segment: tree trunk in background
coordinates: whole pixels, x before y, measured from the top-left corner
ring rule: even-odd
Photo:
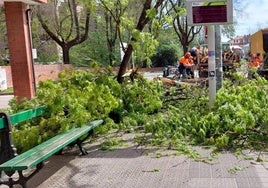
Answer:
[[[70,48],[69,47],[65,45],[65,46],[62,47],[62,55],[64,64],[70,64],[70,58],[69,54]]]
[[[65,64],[70,64],[69,50],[74,46],[83,43],[88,37],[89,30],[90,12],[91,10],[84,6],[83,9],[85,14],[81,14],[81,10],[80,13],[78,7],[82,6],[75,1],[77,0],[68,0],[55,5],[51,2],[46,5],[41,7],[39,6],[36,7],[36,14],[39,21],[42,27],[52,40],[53,40],[62,48],[63,62]],[[68,11],[59,11],[61,7],[63,9],[68,7]],[[53,22],[61,24],[52,25]],[[46,18],[50,16],[50,20]],[[56,1],[59,2],[59,0]],[[52,11],[47,11],[50,10]]]

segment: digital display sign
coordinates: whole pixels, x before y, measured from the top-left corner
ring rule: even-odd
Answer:
[[[189,25],[204,25],[215,24],[213,25],[220,24],[229,24],[233,22],[232,19],[233,19],[232,0],[206,0],[208,1],[202,0],[188,0],[187,3],[187,20]]]
[[[192,7],[193,15],[193,23],[210,23],[223,22],[227,22],[227,6],[225,5],[223,6],[200,6]]]

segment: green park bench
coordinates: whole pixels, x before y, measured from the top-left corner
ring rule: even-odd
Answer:
[[[16,148],[13,146],[11,136],[12,127],[21,122],[32,119],[39,116],[43,115],[45,111],[45,107],[37,107],[37,108],[17,113],[9,116],[9,115],[0,111],[0,135],[1,139],[0,154],[0,176],[1,174],[0,184],[8,185],[9,187],[13,187],[13,185],[19,184],[23,187],[25,187],[28,180],[41,170],[44,165],[44,161],[53,155],[59,153],[67,146],[73,144],[77,144],[82,154],[83,155],[87,154],[86,150],[82,146],[83,142],[93,133],[93,129],[103,123],[103,120],[96,120],[92,121],[81,127],[73,129],[63,133],[59,134],[21,154],[18,155],[16,152]],[[24,170],[28,169],[32,169],[31,172],[26,174]],[[18,177],[14,177],[15,174],[18,174]],[[6,176],[4,176],[3,172],[5,172]],[[83,139],[79,138],[83,137]]]

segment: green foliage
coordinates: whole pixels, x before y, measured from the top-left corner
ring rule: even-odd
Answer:
[[[124,108],[125,109],[129,112],[143,113],[147,114],[154,113],[160,110],[162,106],[161,96],[163,95],[162,90],[161,83],[157,82],[150,82],[146,79],[141,77],[142,78],[138,78],[135,82],[130,82],[129,80],[125,80],[125,81],[122,86],[122,97]]]
[[[261,78],[254,80],[248,80],[238,83],[238,85],[232,82],[225,82],[225,86],[221,88],[217,94],[215,105],[211,112],[208,113],[201,117],[195,129],[196,134],[195,139],[200,142],[216,144],[219,149],[234,147],[242,147],[240,146],[249,147],[260,148],[267,144],[267,139],[262,136],[267,134],[267,119],[265,113],[267,113],[267,100],[268,102],[267,93],[267,81]]]
[[[147,17],[151,19],[155,18],[155,17],[157,13],[155,9],[150,9],[146,11],[146,13]]]
[[[105,54],[109,54],[106,42],[107,40],[104,36],[104,31],[100,29],[96,29],[96,31],[94,32],[90,32],[89,35],[88,40],[81,44],[79,44],[75,46],[70,49],[70,58],[73,65],[78,66],[84,66],[89,67],[92,61],[95,61],[104,66],[108,66],[109,61],[109,57]],[[116,62],[119,62],[119,49],[116,49],[116,53],[117,52],[114,56],[116,60]]]
[[[155,67],[162,67],[170,65],[172,66],[176,65],[178,57],[177,49],[176,45],[168,44],[161,44],[163,45],[159,45],[157,49],[156,54],[155,54],[151,57],[152,61],[152,66]]]
[[[1,58],[0,59],[0,66],[6,66],[10,63],[9,62],[7,59]],[[0,53],[0,57],[2,56]],[[4,55],[3,54],[3,56],[4,56]]]
[[[137,135],[135,139],[138,144],[148,144],[176,150],[196,159],[200,156],[190,145],[213,145],[220,149],[246,148],[263,150],[267,150],[268,140],[268,118],[267,113],[268,93],[268,84],[267,80],[260,78],[250,80],[234,76],[229,80],[225,80],[222,88],[218,91],[213,109],[210,107],[207,95],[207,89],[194,85],[190,85],[165,88],[166,92],[164,96],[162,82],[154,81],[149,81],[139,75],[132,77],[127,77],[120,86],[109,69],[101,69],[97,67],[90,72],[82,70],[67,70],[61,73],[57,82],[49,81],[42,82],[38,87],[37,98],[30,101],[24,100],[21,105],[11,104],[13,113],[39,105],[46,105],[47,109],[45,116],[37,119],[33,122],[28,122],[24,125],[17,126],[13,135],[20,151],[39,143],[58,133],[72,128],[76,126],[81,126],[87,121],[100,118],[105,119],[106,124],[96,129],[97,134],[103,134],[115,129],[121,130],[127,133],[133,133]],[[102,149],[109,149],[119,143],[112,138],[103,144]],[[24,138],[27,131],[35,134],[29,134]]]
[[[230,39],[235,37],[235,30],[234,26],[230,24],[231,25],[227,24],[229,25],[225,25],[221,27],[223,35]]]
[[[182,142],[182,140],[189,138],[193,140],[197,138],[197,135],[202,135],[202,131],[197,130],[198,128],[198,123],[199,117],[203,115],[208,110],[208,106],[206,105],[207,101],[206,99],[199,96],[202,92],[193,92],[196,91],[194,88],[186,86],[184,89],[186,93],[191,92],[192,97],[188,97],[184,100],[176,100],[175,103],[177,104],[168,105],[166,110],[164,114],[160,113],[158,115],[154,115],[150,121],[145,124],[145,131],[152,133],[153,138],[154,136],[153,142],[159,144],[163,144],[173,149],[178,148],[178,144]],[[173,94],[178,95],[178,92]],[[183,148],[179,147],[180,151]]]
[[[31,108],[37,105],[46,105],[46,113],[44,117],[38,121],[32,122],[27,127],[21,126],[15,126],[19,130],[14,132],[13,136],[17,144],[19,151],[23,151],[27,148],[54,136],[59,133],[78,126],[78,127],[82,126],[87,122],[96,119],[103,119],[107,117],[110,112],[118,107],[120,94],[120,85],[113,78],[112,73],[107,70],[96,70],[95,74],[82,70],[73,70],[69,69],[64,71],[59,74],[59,78],[56,82],[49,80],[40,83],[36,95],[36,99],[30,101],[28,100],[22,101],[20,105],[15,102],[11,104],[14,113],[22,110]],[[22,134],[28,131],[37,133],[35,134],[29,134],[24,139]],[[19,142],[22,138],[24,142]]]
[[[136,114],[148,114],[156,112],[160,110],[162,106],[161,98],[162,94],[161,90],[162,88],[159,82],[152,84],[147,80],[143,78],[136,78],[133,83],[127,79],[125,83],[121,85],[115,80],[112,72],[109,68],[105,69],[98,68],[97,64],[93,64],[94,70],[92,67],[91,72],[84,70],[77,70],[69,69],[60,73],[57,81],[48,80],[40,83],[35,98],[31,100],[23,99],[19,105],[15,98],[11,103],[12,112],[14,113],[35,107],[39,105],[46,105],[46,112],[43,118],[38,118],[26,124],[16,126],[13,136],[17,147],[20,152],[48,139],[61,132],[77,127],[82,126],[87,122],[96,119],[107,119],[106,125],[97,129],[97,133],[105,133],[114,128],[135,127],[142,124],[143,121],[140,117],[137,121],[132,118],[131,113]],[[24,139],[23,135],[28,131],[35,134],[29,134]],[[117,120],[115,116],[120,116]],[[120,123],[115,125],[115,122]]]
[[[158,46],[158,42],[150,33],[142,32],[137,31],[139,30],[134,30],[132,34],[133,34],[133,38],[135,38],[135,42],[133,42],[133,46],[135,51],[134,56],[136,64],[139,64],[141,68],[142,67],[144,62],[146,63],[146,67],[150,67],[151,65],[151,61],[150,57],[155,53],[156,47]]]
[[[94,133],[97,135],[102,134],[106,134],[110,131],[114,129],[118,129],[118,124],[117,124],[110,118],[108,117],[104,119],[105,123],[104,125],[96,127],[94,130]]]
[[[17,97],[15,96],[14,98],[9,101],[10,110],[10,114],[16,113],[21,111],[31,109],[37,107],[39,104],[39,102],[35,99],[30,100],[26,98],[21,99],[20,104],[21,105],[17,105],[19,104]]]
[[[0,94],[4,95],[4,94],[8,95],[13,93],[14,91],[13,92],[13,87],[8,87],[7,89],[0,91]]]
[[[101,144],[101,150],[107,150],[112,151],[119,147],[124,145],[125,143],[125,141],[121,139],[117,138],[116,138],[112,137],[114,138],[109,138],[103,142]]]
[[[44,42],[38,41],[39,42],[44,43],[41,45],[36,47],[37,54],[37,58],[33,61],[38,64],[53,64],[58,63],[59,59],[59,52],[57,48],[56,43],[55,43],[51,41],[47,42],[43,41]]]
[[[118,89],[120,86],[113,78],[108,76],[105,72],[99,72],[98,75],[94,75],[86,71],[81,71],[67,70],[59,74],[59,79],[57,83],[50,81],[44,82],[39,85],[39,89],[37,95],[40,100],[45,103],[48,109],[51,109],[52,114],[54,113],[61,114],[65,116],[67,112],[68,117],[80,125],[86,121],[90,119],[101,118],[106,117],[110,111],[118,106],[118,99],[113,95],[118,95],[120,89]],[[60,92],[64,95],[59,95]]]
[[[215,108],[217,112],[218,121],[216,121],[214,126],[217,130],[221,130],[222,135],[225,131],[229,138],[228,146],[232,146],[232,144],[243,144],[239,142],[243,137],[247,137],[247,143],[242,143],[247,145],[247,147],[255,147],[257,142],[259,146],[263,145],[267,145],[267,140],[262,137],[267,134],[267,124],[268,122],[265,114],[267,113],[268,98],[267,93],[268,89],[267,85],[267,81],[262,78],[258,78],[253,80],[248,80],[237,85],[230,82],[225,85],[219,92],[216,99]]]
[[[19,129],[15,128],[12,132],[13,141],[14,141],[13,143],[16,147],[17,148],[17,152],[20,153],[29,149],[41,143],[42,142],[38,126],[34,126],[26,125]]]
[[[165,99],[164,105],[166,109],[164,113],[155,114],[148,118],[144,122],[144,131],[151,134],[150,139],[147,139],[147,142],[154,145],[159,145],[174,149],[179,148],[186,154],[188,147],[179,147],[180,143],[185,142],[189,144],[194,144],[215,145],[218,149],[245,148],[267,150],[268,140],[267,138],[268,132],[267,104],[268,98],[267,94],[268,90],[268,85],[266,80],[259,78],[252,80],[238,78],[237,80],[226,80],[223,87],[217,92],[216,101],[214,106],[211,110],[208,105],[207,91],[201,88],[188,86],[181,88],[183,93],[169,92],[169,95],[181,95],[185,98],[169,104],[169,100]],[[190,155],[195,154],[188,151]],[[167,101],[169,105],[166,106]]]
[[[235,167],[229,169],[228,172],[232,174],[235,174],[239,171],[243,171],[247,168],[239,166],[235,166]]]

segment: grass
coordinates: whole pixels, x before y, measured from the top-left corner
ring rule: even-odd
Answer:
[[[11,94],[13,94],[14,90],[13,92],[13,88],[7,88],[6,90],[0,91],[0,95]]]

